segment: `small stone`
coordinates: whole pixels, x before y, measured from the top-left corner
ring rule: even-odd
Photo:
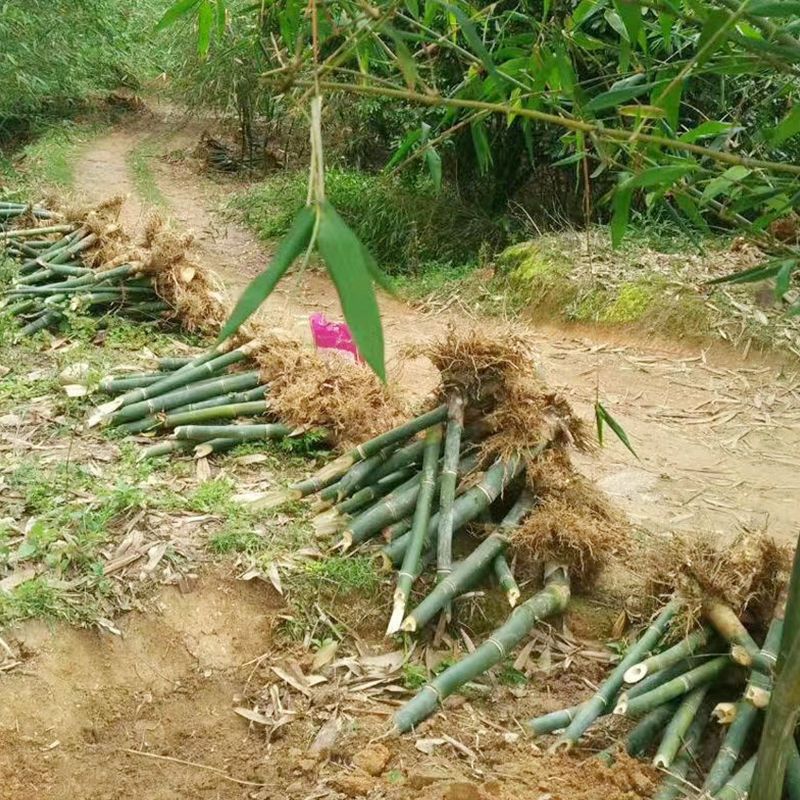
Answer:
[[[385,745],[378,743],[363,748],[353,756],[353,764],[371,776],[378,776],[384,771],[391,757],[391,752]]]
[[[467,781],[457,781],[449,784],[446,788],[443,796],[444,800],[484,800],[480,788],[474,783]]]
[[[335,776],[327,781],[332,788],[348,797],[355,798],[365,796],[371,791],[375,784],[374,779],[366,774],[361,772],[357,773],[343,773]]]

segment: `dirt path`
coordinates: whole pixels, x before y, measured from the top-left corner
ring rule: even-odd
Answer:
[[[597,459],[585,459],[581,466],[641,525],[655,531],[712,529],[728,537],[741,526],[768,526],[775,536],[788,542],[796,536],[798,520],[795,499],[800,488],[800,403],[800,381],[797,371],[787,370],[754,355],[742,363],[735,354],[633,343],[621,335],[519,326],[538,354],[545,379],[563,390],[588,420],[598,385],[604,402],[621,421],[635,443],[642,461],[635,460],[614,440]],[[176,221],[196,232],[197,257],[218,272],[232,297],[266,264],[268,253],[249,231],[214,212],[232,184],[212,180],[183,159],[153,159],[158,185]],[[161,112],[104,136],[88,148],[80,165],[78,190],[94,201],[119,191],[130,194],[123,221],[135,227],[148,213],[137,197],[127,164],[129,151],[143,142],[157,142],[161,152],[186,151],[197,143],[203,126]],[[412,395],[424,394],[434,383],[431,366],[421,361],[400,363],[397,354],[404,346],[440,333],[449,322],[471,315],[467,307],[427,314],[388,297],[381,300],[392,376]],[[286,281],[267,303],[263,316],[269,323],[308,338],[308,314],[317,309],[336,316],[339,304],[327,279],[311,273],[299,281]]]

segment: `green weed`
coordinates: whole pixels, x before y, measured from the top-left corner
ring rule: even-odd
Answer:
[[[357,592],[367,595],[372,594],[381,583],[381,578],[375,571],[373,562],[370,558],[361,556],[329,556],[322,560],[308,563],[303,570],[305,576],[311,584],[330,584],[345,593]]]
[[[134,185],[139,195],[148,204],[163,209],[167,208],[168,202],[159,187],[152,166],[152,161],[157,152],[155,145],[145,140],[140,142],[128,153],[127,162],[133,178]]]
[[[423,687],[427,682],[427,672],[421,664],[405,663],[402,668],[402,680],[404,687],[410,691],[416,691]]]

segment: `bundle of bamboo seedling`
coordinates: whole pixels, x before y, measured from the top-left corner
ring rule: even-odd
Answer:
[[[4,291],[3,311],[21,322],[20,337],[60,325],[70,314],[101,316],[111,313],[124,315],[136,320],[176,319],[190,330],[217,330],[222,317],[222,305],[209,289],[210,279],[196,265],[184,264],[184,242],[174,235],[168,234],[159,219],[148,225],[148,245],[143,248],[134,247],[115,222],[108,220],[120,207],[115,200],[92,209],[69,213],[67,222],[62,215],[39,207],[8,203],[0,204],[0,238],[7,254],[20,263],[15,281]],[[24,225],[29,219],[38,224]],[[60,217],[62,222],[49,224]]]
[[[475,333],[451,334],[430,353],[438,366],[444,358],[442,399],[446,401],[394,428],[353,447],[316,474],[264,499],[265,506],[306,499],[317,513],[314,524],[321,536],[331,536],[333,546],[350,553],[374,547],[385,570],[396,570],[396,587],[386,635],[419,632],[438,620],[451,621],[457,599],[491,579],[502,587],[511,610],[507,621],[475,651],[436,677],[394,717],[395,729],[406,732],[434,712],[443,699],[505,658],[538,621],[563,611],[569,601],[571,580],[588,576],[613,538],[597,519],[599,504],[577,503],[586,518],[565,534],[554,523],[554,509],[579,480],[569,470],[565,449],[581,434],[565,403],[543,390],[520,343],[489,338]],[[543,587],[524,601],[507,559],[512,550],[528,563],[537,583],[543,577]],[[481,523],[481,541],[458,535],[473,523]],[[430,565],[432,582],[423,576]],[[417,596],[423,586],[428,594]]]
[[[253,358],[263,344],[256,339],[237,345],[230,341],[193,357],[167,357],[158,359],[156,371],[111,375],[101,380],[99,388],[109,394],[116,395],[115,399],[100,406],[89,420],[90,427],[99,424],[114,428],[127,435],[171,433],[172,438],[156,443],[143,451],[142,458],[150,458],[175,452],[194,451],[197,456],[229,449],[243,442],[275,440],[290,435],[295,429],[276,420],[269,401],[269,385]]]
[[[786,566],[779,550],[765,537],[745,536],[724,553],[710,557],[713,550],[691,543],[679,580],[680,590],[666,603],[638,640],[632,645],[592,697],[578,705],[531,720],[527,727],[533,736],[559,732],[551,750],[570,750],[605,715],[635,722],[624,740],[628,755],[640,757],[652,752],[652,763],[666,772],[656,800],[690,796],[728,800],[746,797],[755,767],[760,718],[769,704],[773,679],[784,639],[785,591],[780,589]],[[792,800],[800,797],[800,756],[793,740],[786,778],[786,796]],[[767,603],[774,603],[770,620],[755,626],[765,630],[760,645],[742,621],[742,612],[750,608],[758,619]],[[614,746],[598,754],[606,762],[614,761]]]

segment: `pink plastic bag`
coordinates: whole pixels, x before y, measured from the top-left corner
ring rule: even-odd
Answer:
[[[345,323],[330,322],[322,313],[315,313],[309,318],[314,344],[319,349],[333,349],[346,354],[359,364],[364,362],[353,340],[351,332]]]

